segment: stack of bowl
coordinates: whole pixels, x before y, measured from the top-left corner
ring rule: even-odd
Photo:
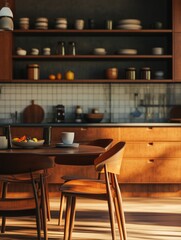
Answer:
[[[39,29],[42,30],[40,29],[44,30],[48,29],[48,19],[44,17],[39,17],[41,18],[37,18],[36,21],[35,25],[35,29]]]
[[[25,30],[29,29],[29,18],[20,18],[19,21],[19,28],[23,30]]]
[[[138,30],[142,28],[141,23],[142,22],[138,19],[121,19],[123,20],[119,20],[118,23],[117,28],[120,29],[136,30]]]
[[[67,23],[68,25],[67,20],[66,18],[56,18],[55,24],[55,28],[58,29],[67,29]]]
[[[93,51],[95,55],[105,55],[106,53],[106,52],[105,48],[94,48],[94,51]]]

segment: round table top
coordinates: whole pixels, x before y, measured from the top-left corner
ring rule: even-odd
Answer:
[[[40,155],[49,156],[54,158],[56,164],[67,165],[90,165],[94,164],[94,160],[101,154],[105,152],[105,149],[101,147],[97,146],[89,145],[81,145],[81,144],[77,147],[72,147],[68,148],[68,147],[63,148],[59,148],[54,146],[44,146],[40,148],[36,148],[32,149],[28,148],[18,148],[18,147],[10,149],[0,150],[0,157],[4,155],[5,154],[33,154]]]

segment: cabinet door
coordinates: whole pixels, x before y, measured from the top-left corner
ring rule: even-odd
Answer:
[[[174,77],[175,81],[181,81],[181,70],[180,66],[181,58],[181,44],[180,46],[181,38],[181,33],[175,33],[174,44],[174,64],[175,62],[174,67]]]
[[[10,81],[12,78],[12,33],[7,31],[1,31],[0,34],[0,69],[0,81]]]
[[[154,171],[154,163],[147,158],[128,158],[124,157],[122,164],[121,170],[118,180],[119,178],[119,182],[126,183],[150,183],[153,181]]]
[[[119,182],[126,183],[180,183],[181,181],[181,173],[180,169],[181,165],[180,160],[179,158],[124,158],[123,161],[121,171],[119,178]]]

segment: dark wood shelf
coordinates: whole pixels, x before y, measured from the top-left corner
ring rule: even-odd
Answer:
[[[66,59],[102,59],[138,59],[164,59],[172,58],[172,55],[91,55],[88,54],[84,55],[63,55],[65,56],[59,55],[27,55],[23,56],[17,55],[13,55],[13,59],[63,59],[61,60]]]
[[[159,35],[168,34],[172,33],[172,29],[149,29],[133,30],[115,29],[110,30],[104,29],[85,29],[81,30],[69,29],[62,30],[64,29],[50,29],[44,30],[30,29],[26,30],[16,29],[12,32],[16,35],[31,35],[44,34],[46,35],[51,34],[58,35],[58,34],[71,35],[76,34],[81,35],[95,35],[93,34],[100,35],[108,35],[117,34],[115,35],[122,34],[128,35],[133,34],[148,34]]]
[[[67,83],[65,84],[88,83],[93,83],[91,84],[98,83],[110,84],[119,83],[173,83],[173,80],[169,79],[156,80],[156,79],[147,80],[139,79],[135,80],[121,79],[114,79],[116,80],[108,79],[84,79],[66,80],[64,79],[60,80],[56,80],[42,79],[38,80],[20,79],[13,79],[13,80],[9,82],[5,81],[2,83],[24,83],[24,84],[28,83],[32,84],[47,83],[54,84],[52,83],[60,84]]]

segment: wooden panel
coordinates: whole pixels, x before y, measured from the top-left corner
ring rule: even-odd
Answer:
[[[176,33],[174,39],[174,71],[175,81],[181,81],[181,70],[180,66],[181,58],[181,33]]]
[[[98,139],[99,138],[112,138],[116,141],[114,142],[118,141],[119,137],[119,129],[117,128],[112,128],[106,127],[108,128],[102,127],[53,127],[52,130],[52,143],[60,142],[61,140],[61,132],[66,131],[70,131],[75,132],[75,142],[81,142]]]
[[[120,140],[127,141],[176,141],[181,139],[181,128],[179,127],[122,127],[121,129],[121,126],[119,130],[120,132]]]
[[[181,32],[181,13],[180,15],[181,11],[181,1],[179,0],[173,0],[173,28],[175,32]]]
[[[181,157],[181,142],[127,142],[124,156],[127,157],[148,157],[155,158],[153,157],[162,158],[164,157],[168,158]]]
[[[0,66],[0,81],[10,81],[12,78],[12,32],[8,31],[0,31]]]
[[[119,179],[120,182],[125,183],[181,183],[181,173],[180,168],[181,166],[180,159],[176,158],[124,158],[122,165],[121,172]]]

